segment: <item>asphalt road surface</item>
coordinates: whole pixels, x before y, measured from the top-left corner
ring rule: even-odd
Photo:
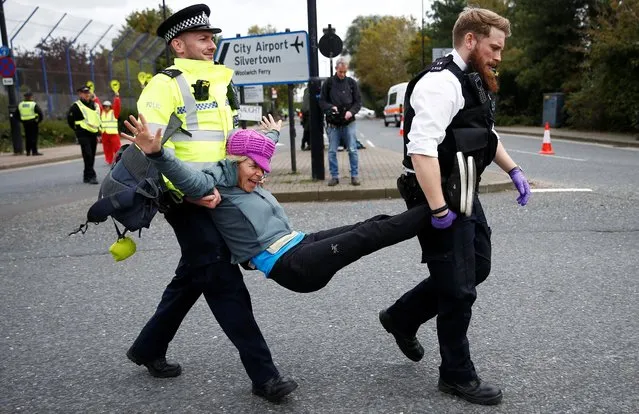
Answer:
[[[540,139],[502,137],[537,189],[527,207],[518,207],[514,191],[481,195],[493,233],[493,272],[479,290],[469,334],[473,359],[481,377],[503,388],[504,402],[493,408],[474,406],[436,390],[439,359],[434,321],[427,322],[417,334],[427,353],[418,364],[405,358],[379,323],[376,314],[427,275],[416,240],[410,240],[371,255],[341,271],[325,289],[308,295],[290,292],[253,271],[244,274],[252,296],[255,314],[281,372],[292,375],[301,386],[279,406],[252,395],[250,383],[234,349],[201,299],[190,312],[169,349],[168,358],[182,363],[183,375],[173,379],[155,379],[125,358],[126,350],[154,310],[178,260],[177,244],[169,226],[161,217],[137,240],[138,252],[128,260],[115,264],[107,249],[117,236],[110,223],[92,226],[86,234],[67,237],[67,233],[82,222],[98,188],[80,184],[80,162],[0,172],[0,270],[2,289],[0,308],[0,412],[48,413],[153,412],[223,413],[635,413],[639,411],[639,354],[636,347],[639,340],[639,233],[638,194],[639,160],[636,151],[552,140],[557,158],[536,156]],[[295,229],[309,232],[359,221],[377,214],[403,211],[400,199],[335,203],[293,203],[284,205]],[[398,131],[369,122],[359,128],[376,145],[383,145],[381,131]]]

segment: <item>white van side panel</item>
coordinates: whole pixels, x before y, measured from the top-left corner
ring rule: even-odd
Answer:
[[[387,94],[386,104],[384,110],[384,122],[387,127],[391,122],[399,126],[403,111],[403,106],[406,88],[409,82],[404,82],[402,83],[391,86]]]

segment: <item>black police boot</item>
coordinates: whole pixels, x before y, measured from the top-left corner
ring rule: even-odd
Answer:
[[[257,385],[253,384],[252,393],[274,403],[280,402],[284,397],[294,391],[298,386],[295,380],[284,376],[276,375],[278,376],[272,378],[262,385]]]
[[[168,363],[165,357],[158,358],[151,361],[144,361],[136,357],[133,353],[131,349],[129,349],[126,354],[129,360],[138,365],[144,365],[148,370],[151,376],[161,378],[178,377],[181,373],[181,366],[176,363]]]
[[[503,395],[501,390],[495,386],[481,381],[479,378],[465,383],[457,383],[444,381],[440,376],[438,384],[438,389],[442,392],[458,396],[463,399],[473,404],[488,405],[496,405],[501,402]]]
[[[424,349],[418,340],[415,336],[411,337],[399,332],[392,320],[386,309],[379,312],[379,318],[380,322],[386,331],[392,334],[394,337],[398,346],[404,355],[411,360],[417,362],[423,358],[424,354]]]

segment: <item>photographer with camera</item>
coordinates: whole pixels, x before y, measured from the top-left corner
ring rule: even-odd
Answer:
[[[358,153],[355,120],[355,116],[362,106],[360,93],[356,81],[346,75],[349,66],[343,59],[339,59],[335,65],[336,74],[326,80],[322,86],[319,102],[322,112],[326,115],[327,131],[329,142],[328,156],[331,178],[328,183],[328,187],[339,184],[339,175],[337,157],[337,151],[342,139],[346,142],[349,158],[350,166],[351,184],[358,187],[361,183],[358,174]]]

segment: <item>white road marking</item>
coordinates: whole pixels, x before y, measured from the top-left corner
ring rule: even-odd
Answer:
[[[367,143],[369,147],[374,148],[375,148],[375,146],[373,142],[369,140],[366,140],[366,144]]]
[[[540,189],[534,188],[536,189],[531,189],[531,192],[536,193],[549,193],[570,192],[592,192],[593,190],[589,188],[538,188]]]
[[[43,164],[36,164],[27,166],[17,167],[11,167],[3,169],[0,169],[0,174],[16,172],[17,171],[27,170],[34,169],[42,167],[59,165],[71,163],[79,161],[83,161],[81,157],[77,157],[79,158],[74,159],[58,161],[42,163]]]
[[[578,161],[587,161],[587,159],[574,158],[555,155],[548,155],[540,154],[535,152],[525,151],[513,149],[509,149],[506,151],[510,152],[514,152],[532,155],[546,157],[569,160]]]
[[[629,146],[625,146],[622,144],[613,143],[615,144],[610,144],[599,142],[586,141],[582,141],[577,139],[566,139],[558,137],[556,138],[551,138],[552,141],[556,141],[571,144],[587,145],[591,146],[595,146],[612,149],[618,149],[634,151],[639,151],[638,147]],[[514,136],[513,137],[536,140],[540,142],[543,138],[543,131],[539,137],[530,135],[523,135],[512,133],[506,133],[502,132],[498,135]],[[512,152],[509,148],[507,152]]]

